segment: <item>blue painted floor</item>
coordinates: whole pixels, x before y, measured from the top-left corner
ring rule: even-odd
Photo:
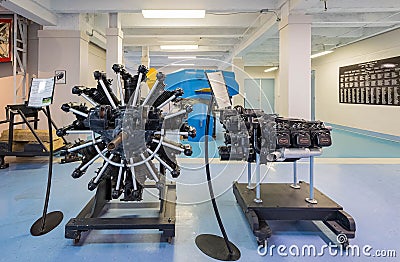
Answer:
[[[335,128],[331,131],[332,135],[332,139],[333,143],[331,147],[325,148],[322,156],[320,157],[327,158],[400,158],[400,140],[392,140],[369,136],[370,135],[356,133],[347,131],[339,128]]]
[[[202,233],[220,234],[212,210],[205,181],[204,167],[201,160],[182,159],[182,174],[177,181],[178,200],[176,230],[176,236],[172,244],[158,242],[159,236],[158,231],[149,230],[105,231],[93,231],[84,236],[79,245],[74,245],[72,240],[64,238],[64,227],[70,218],[75,217],[94,193],[87,191],[87,184],[94,174],[95,166],[91,167],[88,173],[80,179],[75,180],[69,175],[77,164],[54,165],[54,179],[49,210],[63,210],[64,219],[58,228],[46,235],[39,237],[32,237],[29,232],[30,226],[42,214],[47,168],[46,158],[17,159],[10,157],[10,169],[0,171],[0,261],[189,261],[213,261],[201,253],[194,243],[195,237]],[[349,243],[362,247],[369,244],[372,248],[371,253],[379,249],[395,250],[400,257],[400,228],[398,224],[400,220],[400,159],[392,159],[392,164],[378,164],[326,163],[317,163],[315,167],[315,184],[317,188],[344,207],[345,211],[353,216],[357,224],[356,238]],[[278,255],[276,249],[273,255],[268,254],[263,257],[257,254],[257,244],[240,208],[237,204],[231,191],[231,183],[235,180],[245,183],[246,164],[238,162],[228,164],[220,163],[214,158],[211,167],[217,198],[222,218],[231,241],[237,245],[242,254],[241,261],[291,261],[300,259],[291,255],[284,257]],[[313,245],[318,249],[336,237],[324,234],[318,227],[318,223],[286,221],[270,223],[273,233],[268,245],[278,245],[293,246]],[[291,183],[291,164],[279,163],[269,168],[262,166],[263,181]],[[366,261],[365,256],[357,257],[331,256],[327,250],[323,256],[323,261]],[[298,167],[299,179],[308,181],[308,162],[301,162]],[[147,191],[146,200],[154,202],[157,198]],[[381,152],[373,157],[381,157],[386,148],[382,147],[378,150],[374,148],[374,152]],[[322,257],[307,257],[300,257],[301,260],[318,260]],[[398,259],[386,259],[380,258],[379,261],[398,261]],[[109,216],[120,212],[110,211]],[[349,148],[346,141],[344,148]]]

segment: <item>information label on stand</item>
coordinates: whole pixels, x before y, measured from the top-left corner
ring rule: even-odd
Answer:
[[[379,60],[373,61],[341,67],[339,69],[339,103],[362,104],[379,105],[400,106],[400,56]]]
[[[34,107],[38,108],[50,105],[53,101],[53,98],[55,82],[54,78],[43,79],[33,78],[31,84],[29,95],[28,107]]]

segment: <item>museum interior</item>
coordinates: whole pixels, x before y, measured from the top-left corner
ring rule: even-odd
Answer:
[[[316,260],[331,261],[396,261],[400,251],[400,190],[396,187],[400,182],[400,2],[396,0],[375,1],[371,0],[251,0],[189,1],[0,0],[0,164],[0,261],[268,261]]]

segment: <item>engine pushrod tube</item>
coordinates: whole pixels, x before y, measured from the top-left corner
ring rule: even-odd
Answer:
[[[100,79],[99,82],[103,90],[106,95],[106,96],[110,103],[114,110],[115,109],[117,108],[109,92],[104,83],[102,79]]]
[[[135,191],[136,189],[137,191],[137,187],[136,178],[134,167],[133,165],[134,161],[133,163],[133,158],[130,158],[130,162],[131,166],[130,167],[132,178],[132,183]]]
[[[138,99],[139,99],[140,87],[141,82],[143,74],[141,73],[139,73],[137,85],[135,90],[134,97],[133,101],[132,106],[136,106]]]
[[[146,161],[145,164],[148,170],[152,176],[155,181],[158,182],[159,180],[153,169],[151,167],[149,161]],[[142,154],[144,153],[140,154],[140,157],[144,160],[147,158]]]
[[[121,79],[121,75],[119,74],[117,74],[117,88],[119,92],[121,104],[123,106],[125,106],[124,96],[122,88]]]
[[[102,141],[103,140],[99,139],[95,141],[96,142],[91,141],[75,147],[68,149],[67,148],[67,152],[73,152],[80,149],[84,148],[88,146],[90,146],[96,143],[98,143]]]
[[[169,119],[180,115],[183,114],[187,113],[187,111],[185,110],[181,110],[175,113],[171,114],[170,114],[164,117],[164,119]]]
[[[158,79],[157,79],[150,91],[146,97],[143,103],[143,106],[147,104],[148,101],[151,97],[155,91],[157,87],[159,82]]]
[[[75,114],[82,116],[86,118],[88,117],[88,114],[78,110],[71,108],[70,107],[69,111]]]
[[[81,97],[82,97],[91,104],[96,107],[98,104],[85,94],[83,93],[82,92]]]
[[[164,166],[171,172],[173,171],[173,168],[170,166],[156,154],[153,156]],[[149,149],[147,149],[147,152],[151,154],[154,152]]]
[[[172,96],[157,107],[157,109],[160,109],[173,100],[177,97],[176,95],[172,95]]]
[[[181,148],[166,142],[162,141],[161,140],[161,144],[164,146],[177,150],[181,152],[184,152],[184,149]],[[160,140],[155,139],[151,140],[156,143],[160,143]]]
[[[101,169],[93,182],[94,182],[96,185],[105,171],[109,164],[110,163],[106,162]],[[114,154],[111,154],[110,156],[111,160],[114,156]]]
[[[97,155],[93,158],[80,168],[79,169],[80,171],[84,171],[86,169],[95,161],[99,158],[100,158],[101,154],[99,153],[98,155]],[[105,149],[101,152],[102,154],[103,152],[103,154],[107,152],[109,150]]]
[[[124,170],[124,167],[120,166],[122,167],[119,167],[119,169],[117,181],[116,186],[116,190],[119,191],[122,177],[122,174]],[[124,160],[121,160],[121,164],[125,163],[124,162]]]

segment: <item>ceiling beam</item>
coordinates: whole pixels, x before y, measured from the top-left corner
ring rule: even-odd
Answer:
[[[312,28],[312,32],[313,38],[316,37],[337,38],[358,38],[363,37],[367,35],[376,33],[388,29],[387,27],[365,27],[361,26],[359,27],[347,27],[331,28],[328,30],[325,28],[317,27],[319,28]]]
[[[199,28],[188,28],[184,27],[176,28],[127,28],[124,25],[122,28],[125,37],[133,36],[136,37],[147,36],[145,37],[151,36],[155,37],[160,36],[170,36],[168,35],[177,36],[201,36],[214,37],[212,36],[219,37],[231,37],[233,36],[238,37],[242,36],[245,30],[244,28],[205,28],[207,27]]]
[[[52,0],[52,10],[62,13],[83,13],[87,12],[91,13],[102,12],[120,12],[124,13],[135,12],[139,12],[144,9],[203,9],[209,11],[227,12],[238,11],[257,11],[263,9],[272,9],[276,8],[277,0],[272,0],[268,1],[262,0],[253,0],[249,1],[237,0],[208,0],[198,1],[194,0],[178,1],[152,0],[153,1],[133,0],[103,1],[93,0],[88,0],[84,1],[80,0]]]
[[[343,0],[336,0],[334,1],[326,1],[327,9],[326,13],[336,13],[340,14],[347,13],[366,13],[389,12],[396,12],[400,11],[398,0],[386,0],[382,1],[370,0],[355,1]],[[293,0],[290,0],[290,8],[292,13],[313,14],[317,13],[325,12],[324,5],[323,1],[294,0]]]
[[[234,48],[230,55],[225,58],[225,62],[231,62],[232,58],[238,56],[243,56],[253,48],[254,48],[270,37],[275,36],[278,31],[277,21],[275,17],[271,17],[270,19],[266,21],[263,25],[256,30],[249,36],[245,38],[238,44]]]
[[[383,22],[320,22],[314,23],[312,24],[312,28],[322,28],[326,31],[326,28],[334,28],[332,29],[339,28],[357,28],[364,27],[375,28],[373,27],[379,28],[388,27],[398,25],[400,25],[400,19],[399,21]]]
[[[53,26],[57,24],[57,18],[56,14],[49,10],[48,8],[41,5],[34,1],[30,0],[8,0],[3,2],[2,0],[1,5],[9,10],[22,16],[40,25]]]
[[[230,47],[228,46],[218,46],[215,45],[211,46],[199,46],[199,48],[195,50],[170,50],[174,52],[183,54],[184,53],[200,53],[206,51],[211,51],[226,52],[230,51]],[[150,46],[150,50],[151,52],[166,51],[159,48],[161,47],[157,46]]]
[[[217,51],[206,51],[199,53],[188,51],[185,55],[189,56],[193,55],[200,56],[222,56],[223,54],[223,52]],[[180,52],[173,52],[155,51],[150,54],[152,56],[160,56],[158,57],[164,56],[164,57],[177,55],[182,56],[182,53]],[[141,58],[141,50],[138,49],[140,48],[134,47],[136,48],[129,47],[128,48],[124,48],[126,55],[127,56],[140,56]]]
[[[121,14],[121,21],[125,28],[150,28],[154,27],[158,28],[177,27],[193,28],[200,27],[206,28],[223,27],[232,27],[247,28],[257,17],[260,14],[258,13],[243,13],[226,15],[206,14],[205,19],[145,19],[141,13],[125,13]]]
[[[178,36],[170,36],[156,37],[152,36],[144,37],[137,37],[133,36],[129,37],[124,37],[123,44],[125,46],[155,46],[173,44],[189,44],[208,45],[231,46],[233,46],[238,40],[234,38],[214,38],[195,36],[187,36],[185,37],[176,35]]]
[[[399,20],[400,16],[399,12],[385,12],[363,13],[348,13],[344,12],[336,13],[329,12],[329,13],[325,12],[325,13],[312,14],[312,23],[325,22],[352,22],[357,23],[368,22],[377,21],[375,22],[384,21]]]

